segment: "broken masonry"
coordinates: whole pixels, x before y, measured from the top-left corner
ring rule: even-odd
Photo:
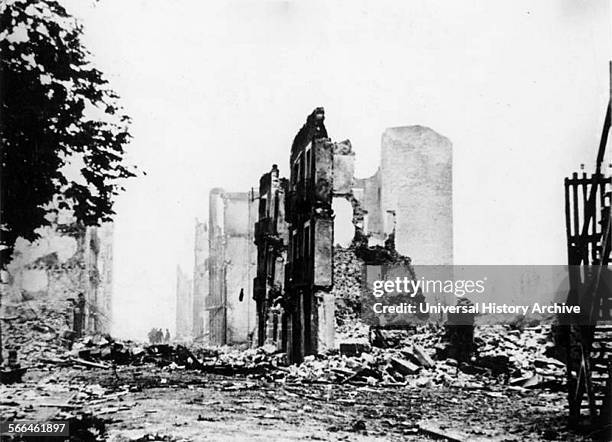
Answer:
[[[324,108],[317,108],[311,113],[293,141],[290,154],[290,175],[288,180],[281,179],[277,165],[260,178],[258,213],[254,236],[257,247],[257,275],[254,281],[254,298],[257,304],[257,345],[272,344],[286,353],[290,362],[300,362],[308,355],[318,354],[333,348],[336,326],[358,318],[361,307],[360,299],[363,265],[405,265],[408,273],[415,278],[410,259],[396,250],[396,212],[405,213],[405,207],[396,201],[384,211],[382,195],[390,195],[399,201],[419,199],[412,193],[405,198],[382,190],[384,171],[395,177],[400,172],[394,164],[383,161],[387,166],[368,179],[354,179],[355,156],[350,141],[332,142],[324,125]],[[441,153],[450,162],[450,143],[429,129],[417,127],[388,129],[387,137],[393,140],[392,146],[382,150],[385,156],[398,154],[402,147],[397,145],[397,138],[408,137],[443,139]],[[441,227],[430,220],[427,221],[445,234],[437,235],[446,240],[452,233],[452,215],[446,212]],[[439,263],[447,263],[452,255],[452,244],[444,244]],[[445,189],[435,205],[445,198],[450,189]],[[440,180],[450,183],[449,175],[442,174]],[[424,262],[431,257],[423,255]],[[403,166],[404,160],[396,162]]]

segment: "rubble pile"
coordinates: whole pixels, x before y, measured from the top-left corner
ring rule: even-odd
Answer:
[[[20,359],[27,361],[29,365],[43,364],[39,361],[47,356],[63,353],[70,339],[68,312],[50,308],[44,301],[32,301],[3,304],[1,313],[3,337],[5,348],[17,350]]]
[[[343,247],[338,244],[333,247],[333,286],[331,292],[334,296],[336,310],[335,314],[337,326],[341,326],[347,322],[353,322],[359,318],[361,312],[362,282],[362,273],[364,265],[376,265],[393,264],[405,266],[411,277],[415,278],[414,270],[411,265],[411,259],[398,253],[395,248],[394,233],[390,234],[386,240],[384,246],[377,245],[369,246],[369,235],[365,235],[359,226],[363,220],[363,210],[357,201],[352,198],[354,217],[353,221],[356,227],[355,235],[350,247]]]
[[[524,387],[543,386],[551,386],[559,383],[564,378],[565,363],[549,356],[554,353],[554,346],[551,325],[543,324],[531,327],[526,327],[522,330],[514,329],[507,325],[478,326],[475,331],[475,339],[478,350],[477,361],[480,365],[498,373],[503,373],[508,376],[510,384]]]
[[[369,338],[370,330],[369,326],[361,321],[357,320],[347,320],[336,327],[336,340],[339,342],[367,342]]]
[[[477,351],[470,363],[459,363],[453,359],[444,358],[446,346],[444,329],[429,326],[420,328],[416,331],[376,330],[378,347],[365,344],[358,337],[364,331],[356,326],[346,328],[344,336],[350,336],[349,342],[340,346],[340,351],[323,358],[307,357],[301,365],[290,367],[289,379],[311,382],[344,382],[391,385],[401,384],[420,387],[449,386],[481,388],[487,385],[502,383],[521,388],[562,388],[564,381],[564,364],[548,356],[553,345],[550,326],[542,325],[518,330],[506,325],[477,327],[476,339]]]
[[[48,354],[41,357],[39,362],[48,367],[55,366],[88,368],[111,369],[124,365],[138,366],[147,364],[151,364],[166,370],[175,370],[188,369],[225,375],[266,375],[273,378],[282,376],[273,374],[286,364],[284,354],[278,353],[274,346],[265,346],[254,349],[241,350],[233,347],[223,347],[213,348],[200,346],[189,349],[182,345],[160,344],[143,345],[130,341],[118,341],[106,336],[88,336],[74,343],[69,351],[64,349],[62,353]]]
[[[276,347],[272,345],[265,345],[260,347],[244,350],[240,350],[234,347],[225,346],[217,349],[204,348],[194,350],[195,354],[201,362],[199,369],[220,374],[240,374],[263,375],[274,378],[282,377],[282,373],[275,373],[279,371],[283,371],[286,364],[285,355],[277,351]]]
[[[13,384],[10,388],[3,385],[0,388],[0,420],[4,421],[23,420],[37,421],[44,420],[62,420],[67,421],[70,429],[71,440],[84,440],[89,441],[104,440],[105,422],[101,416],[126,405],[110,405],[129,392],[129,386],[122,386],[120,390],[104,388],[98,385],[72,379],[64,380],[53,374],[48,374],[38,379],[29,379],[22,384]]]
[[[378,384],[387,385],[481,387],[488,384],[501,383],[524,388],[563,387],[565,364],[550,356],[554,346],[549,325],[541,325],[519,329],[508,325],[476,326],[475,337],[476,352],[469,363],[460,363],[446,357],[448,345],[444,328],[431,325],[415,327],[411,330],[393,330],[371,329],[355,318],[346,318],[338,328],[339,349],[319,357],[307,356],[301,365],[287,366],[284,355],[271,345],[244,350],[233,347],[211,347],[163,344],[143,345],[129,341],[119,341],[106,336],[89,336],[73,342],[65,336],[66,318],[62,313],[47,311],[43,305],[34,306],[24,303],[5,311],[3,318],[7,346],[17,347],[22,364],[31,367],[51,369],[56,366],[109,369],[119,365],[134,365],[153,364],[168,370],[190,369],[225,375],[247,375],[294,382]],[[344,265],[354,271],[354,277],[345,279],[341,284],[349,285],[358,283],[358,263],[351,251],[346,251]],[[346,267],[341,273],[350,274]]]

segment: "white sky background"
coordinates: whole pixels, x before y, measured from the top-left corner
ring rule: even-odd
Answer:
[[[592,170],[608,97],[608,65],[611,37],[609,0],[489,1],[241,1],[213,2],[178,0],[65,0],[69,10],[83,21],[86,44],[134,120],[130,159],[148,172],[148,176],[131,180],[116,205],[114,297],[115,335],[142,339],[152,326],[174,329],[176,266],[192,272],[194,219],[206,219],[208,192],[213,186],[235,191],[248,191],[275,162],[287,174],[290,142],[314,107],[325,106],[327,131],[334,140],[350,139],[357,154],[358,175],[372,175],[379,163],[381,133],[386,127],[423,124],[450,138],[454,146],[454,223],[456,264],[562,264],[566,262],[562,180],[583,162]]]

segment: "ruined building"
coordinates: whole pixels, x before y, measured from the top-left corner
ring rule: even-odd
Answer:
[[[370,239],[370,245],[382,245],[393,231],[395,246],[398,252],[410,256],[415,265],[449,265],[453,263],[452,146],[451,142],[431,129],[421,126],[407,126],[386,129],[382,136],[380,167],[374,175],[368,178],[354,179],[353,194],[360,205],[363,214],[361,227]]]
[[[11,262],[7,265],[8,275],[8,284],[2,289],[6,293],[5,304],[27,302],[32,306],[39,305],[46,309],[65,314],[67,329],[71,326],[72,316],[70,299],[76,300],[80,292],[86,299],[84,323],[84,333],[110,333],[112,318],[113,238],[113,223],[106,223],[98,227],[94,226],[85,227],[77,222],[68,210],[60,210],[49,226],[39,229],[41,237],[32,243],[18,238]]]
[[[254,230],[258,253],[257,276],[254,281],[254,292],[258,307],[258,344],[274,342],[288,353],[289,361],[298,362],[306,355],[319,353],[334,346],[335,325],[348,317],[355,318],[360,308],[361,275],[364,264],[403,266],[415,277],[409,256],[414,256],[417,264],[451,264],[453,254],[452,231],[452,152],[450,142],[430,129],[418,126],[387,129],[383,135],[380,168],[371,178],[359,179],[354,177],[355,156],[349,141],[335,143],[330,140],[324,125],[324,110],[318,107],[309,117],[294,139],[290,155],[290,177],[287,183],[281,180],[276,166],[260,180],[259,218]],[[284,197],[285,203],[284,221],[279,205]],[[284,282],[282,278],[282,263],[286,260]]]
[[[296,135],[291,146],[288,179],[281,178],[279,168],[275,165],[260,178],[258,193],[230,193],[218,188],[209,193],[209,224],[196,223],[196,236],[193,301],[193,335],[210,344],[268,343],[286,351],[291,362],[299,362],[306,356],[333,348],[336,325],[359,315],[363,264],[406,266],[406,270],[414,277],[410,255],[416,264],[452,264],[453,254],[452,231],[452,149],[449,141],[428,128],[413,126],[388,129],[383,133],[380,168],[371,178],[358,179],[354,177],[355,157],[350,141],[332,142],[328,136],[324,123],[324,110],[317,107]]]
[[[208,228],[207,223],[196,220],[194,256],[192,314],[192,334],[195,339],[202,339],[204,334],[205,326],[204,322],[205,310],[205,299],[209,291],[209,251]]]
[[[257,249],[257,272],[254,280],[253,295],[256,303],[258,324],[257,337],[257,345],[263,345],[267,343],[276,344],[281,350],[286,342],[286,335],[282,337],[281,332],[286,329],[286,318],[282,304],[282,297],[285,281],[285,268],[287,255],[288,237],[287,225],[285,219],[285,195],[288,181],[279,177],[279,168],[274,164],[272,170],[261,177],[259,187],[258,217],[254,227],[254,238]]]
[[[176,320],[175,337],[179,340],[191,340],[192,336],[193,314],[193,281],[184,273],[180,267],[177,267],[176,296]]]
[[[409,255],[415,265],[449,265],[453,262],[452,146],[450,141],[429,128],[418,126],[387,128],[382,137],[381,162],[380,169],[381,213],[394,213],[396,226],[395,244],[398,252]],[[386,230],[392,229],[387,223]]]
[[[287,351],[290,361],[301,361],[305,355],[315,354],[333,347],[335,330],[334,297],[331,292],[332,286],[334,226],[334,196],[350,191],[353,174],[353,156],[349,142],[334,143],[328,138],[324,123],[324,113],[322,108],[318,108],[309,117],[294,139],[290,156],[290,176],[286,201],[286,220],[288,224],[288,250],[285,277],[285,308],[287,312]]]
[[[253,226],[257,215],[253,195],[249,193],[232,193],[216,188],[210,191],[209,208],[209,290],[205,300],[203,320],[204,327],[203,334],[205,342],[218,345],[248,343],[252,341],[256,326],[255,322],[256,310],[252,290],[252,281],[256,273],[256,250],[253,237]]]

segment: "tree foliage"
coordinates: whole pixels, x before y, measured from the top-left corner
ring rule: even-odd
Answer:
[[[91,65],[90,55],[81,42],[82,28],[57,0],[0,0],[0,139],[1,143],[0,202],[1,241],[5,248],[2,258],[4,264],[17,238],[36,239],[36,228],[49,224],[46,214],[52,209],[49,204],[56,195],[63,195],[70,205],[77,220],[85,225],[96,225],[112,218],[114,197],[122,190],[121,184],[124,179],[135,175],[135,167],[125,165],[125,148],[130,139],[129,128],[130,120],[118,103],[118,97],[110,88],[102,73]],[[66,171],[66,165],[80,164],[80,176],[72,177]]]

